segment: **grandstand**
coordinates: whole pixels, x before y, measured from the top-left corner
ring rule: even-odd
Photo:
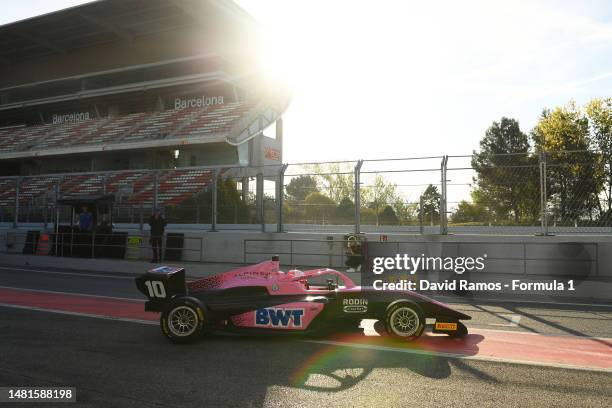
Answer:
[[[257,26],[252,18],[230,0],[98,0],[79,6],[0,26],[0,205],[4,214],[13,213],[13,209],[44,201],[100,194],[115,194],[120,202],[132,205],[177,205],[206,189],[214,178],[212,168],[254,168],[265,165],[280,165],[282,158],[282,115],[290,100],[290,94],[281,84],[270,82],[257,66],[256,53]],[[275,124],[276,137],[264,136],[263,131]]]

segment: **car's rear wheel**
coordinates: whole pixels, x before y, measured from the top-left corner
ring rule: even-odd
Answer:
[[[186,297],[181,297],[172,301],[162,313],[160,320],[161,328],[164,335],[172,341],[176,343],[188,343],[193,341],[201,335],[205,320],[205,312],[199,303],[194,299]]]
[[[385,317],[385,330],[390,336],[397,340],[410,341],[419,337],[423,333],[425,320],[422,312],[418,306],[411,303],[403,302],[391,306],[387,311]]]

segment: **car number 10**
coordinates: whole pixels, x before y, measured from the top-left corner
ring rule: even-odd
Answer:
[[[145,285],[147,288],[149,293],[149,297],[154,298],[164,298],[166,297],[166,293],[165,288],[162,282],[160,281],[147,281],[146,280]]]

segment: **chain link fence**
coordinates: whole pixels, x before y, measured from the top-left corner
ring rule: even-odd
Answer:
[[[60,199],[110,195],[114,196],[112,215],[114,224],[146,224],[153,210],[160,207],[169,223],[213,230],[236,229],[269,231],[368,232],[426,234],[612,234],[612,166],[601,153],[590,151],[534,152],[488,155],[481,154],[307,163],[253,167],[199,167],[165,170],[141,170],[14,177],[0,177],[0,222],[6,225],[35,224],[71,223],[71,209],[56,204]]]

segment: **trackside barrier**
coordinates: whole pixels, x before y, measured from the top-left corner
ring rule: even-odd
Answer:
[[[24,247],[29,246],[32,250],[34,245],[38,247],[35,251],[29,252],[39,255],[69,256],[87,258],[123,259],[134,260],[142,259],[142,254],[152,254],[152,248],[148,240],[144,240],[141,236],[132,235],[128,237],[126,233],[99,234],[93,233],[61,232],[57,234],[42,232],[36,241],[28,241],[28,236],[32,237],[32,230],[28,233],[24,232],[7,231],[0,235],[4,245],[1,251],[8,253],[22,253]],[[171,246],[163,245],[162,255],[168,250],[184,259],[198,260],[202,262],[204,247],[203,237],[182,237],[182,246]],[[44,235],[48,236],[45,241]],[[42,250],[39,244],[42,243]],[[184,254],[189,254],[188,258]]]
[[[338,240],[296,239],[282,240],[260,239],[245,239],[243,242],[243,263],[249,263],[256,262],[274,255],[279,255],[281,263],[288,266],[294,266],[298,265],[302,266],[335,267],[344,266],[347,258],[347,245],[352,241],[346,240]]]
[[[600,244],[596,242],[530,243],[486,242],[425,242],[405,241],[379,242],[369,241],[368,246],[368,258],[370,262],[373,257],[393,257],[397,254],[406,254],[416,257],[423,256],[456,257],[484,257],[486,267],[482,272],[490,274],[507,274],[529,276],[556,276],[582,278],[608,278],[612,276],[604,270],[600,270]],[[244,239],[243,244],[243,262],[248,263],[277,254],[281,257],[281,263],[290,266],[340,267],[344,266],[346,256],[345,249],[348,241],[341,240],[293,239],[282,240],[262,239]]]
[[[126,258],[129,260],[136,260],[140,259],[141,255],[142,238],[141,236],[127,236],[127,243]]]
[[[42,233],[39,235],[38,246],[37,244],[36,254],[39,255],[47,255],[49,254],[51,250],[51,246],[50,237],[48,233]]]

